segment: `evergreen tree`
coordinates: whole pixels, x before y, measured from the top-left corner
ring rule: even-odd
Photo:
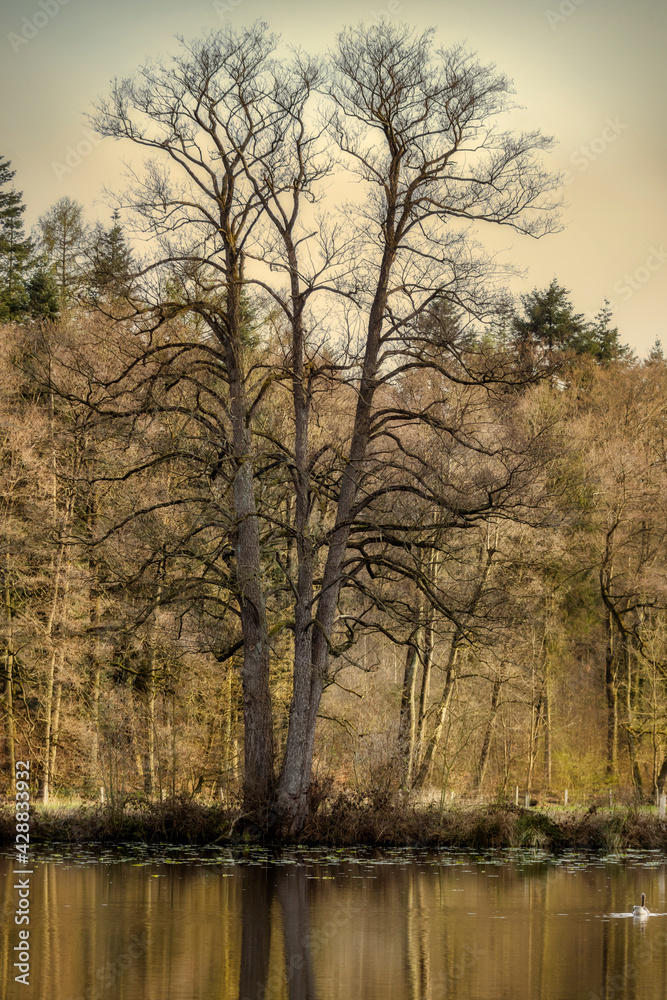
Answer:
[[[40,267],[32,276],[27,287],[30,314],[33,318],[53,320],[57,318],[59,310],[59,290],[52,273]]]
[[[651,365],[664,364],[665,360],[664,352],[660,338],[657,336],[645,363]]]
[[[589,349],[587,353],[591,353],[599,363],[604,364],[626,357],[630,354],[630,350],[627,346],[620,344],[618,327],[611,327],[612,312],[609,300],[605,298],[603,307],[598,312],[591,327],[591,335]]]
[[[26,287],[26,273],[30,265],[34,247],[33,242],[25,237],[22,217],[25,211],[25,206],[22,201],[22,193],[14,190],[3,190],[13,179],[16,171],[10,170],[11,162],[0,156],[0,320],[16,320],[27,311],[28,305],[28,297]]]
[[[582,314],[575,313],[569,297],[569,292],[560,286],[554,278],[548,288],[542,292],[535,288],[530,294],[521,297],[525,316],[514,316],[513,327],[518,349],[523,356],[528,357],[538,350],[545,350],[550,353],[556,351],[573,350],[579,353],[590,353],[592,333]]]
[[[112,216],[112,226],[108,228],[98,224],[92,244],[92,261],[90,281],[93,298],[97,300],[110,300],[123,296],[129,291],[133,266],[132,252],[128,246],[120,221],[119,213],[116,209]]]

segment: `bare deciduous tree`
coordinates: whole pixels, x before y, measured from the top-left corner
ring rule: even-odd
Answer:
[[[147,64],[136,78],[117,82],[110,99],[99,106],[95,125],[100,134],[128,140],[152,154],[143,173],[137,170],[128,203],[153,241],[155,255],[141,275],[127,313],[137,326],[136,354],[113,384],[98,383],[98,411],[130,417],[163,412],[196,425],[209,442],[207,455],[190,451],[189,457],[220,491],[218,504],[232,503],[225,526],[232,538],[233,574],[225,573],[235,593],[242,631],[245,740],[244,801],[256,815],[266,803],[283,832],[298,833],[307,816],[316,721],[322,692],[342,632],[336,617],[342,590],[354,574],[349,563],[351,540],[363,536],[376,503],[412,492],[461,523],[495,509],[496,499],[481,475],[473,492],[451,510],[450,493],[419,482],[383,482],[382,452],[399,440],[407,450],[406,427],[435,425],[443,435],[460,433],[427,405],[395,406],[390,386],[413,371],[461,384],[481,385],[521,379],[511,359],[467,358],[458,340],[420,327],[420,318],[446,300],[481,318],[493,307],[489,291],[498,275],[491,258],[476,245],[475,233],[482,224],[504,225],[536,237],[553,228],[552,178],[540,166],[539,153],[550,145],[540,134],[513,135],[500,129],[501,116],[511,106],[509,81],[459,48],[435,52],[431,33],[383,25],[343,31],[327,68],[301,55],[284,68],[274,57],[275,42],[263,26],[214,34],[185,46],[169,65]],[[266,556],[282,532],[295,551],[295,569],[286,576],[293,604],[281,627],[293,631],[292,701],[284,758],[276,776],[269,674],[272,635],[269,608],[277,593],[268,580]],[[253,348],[246,303],[253,287],[274,303],[285,339],[273,361]],[[314,433],[319,393],[353,393],[356,401],[349,426],[334,434]],[[266,423],[267,401],[289,392],[291,430],[287,439],[277,438]],[[286,520],[261,499],[268,470],[279,470],[293,516]],[[359,197],[349,206],[334,205],[323,181],[339,188],[347,177]],[[168,334],[177,316],[190,317],[178,339]],[[470,437],[471,453],[489,454],[494,448]],[[520,473],[508,469],[507,490]]]

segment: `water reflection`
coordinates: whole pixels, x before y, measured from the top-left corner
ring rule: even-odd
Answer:
[[[290,854],[272,859],[258,854],[235,859],[204,852],[198,859],[167,852],[158,856],[132,854],[119,862],[106,855],[95,862],[71,855],[34,864],[31,904],[31,971],[29,992],[14,982],[13,949],[17,942],[10,861],[0,858],[3,888],[0,905],[0,1000],[29,996],[33,1000],[333,1000],[349,996],[356,1000],[425,1000],[511,997],[515,1000],[555,1000],[632,997],[636,1000],[662,1000],[667,976],[666,861],[657,853],[623,860],[573,856],[553,860],[518,852],[478,857],[469,854],[396,852],[391,856]],[[642,888],[653,913],[647,919],[633,919],[630,911]]]
[[[286,987],[289,1000],[316,1000],[311,945],[311,931],[308,895],[308,880],[305,867],[295,866],[290,870],[253,867],[242,868],[239,873],[242,896],[241,921],[241,950],[238,1000],[263,1000],[268,996],[276,996]],[[284,965],[277,961],[271,966],[271,947],[274,923],[279,920],[282,933]],[[277,902],[278,914],[274,911]]]

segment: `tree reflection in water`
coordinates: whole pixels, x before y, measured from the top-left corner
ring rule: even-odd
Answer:
[[[278,868],[250,865],[242,867],[242,931],[239,985],[239,1000],[264,1000],[268,996],[278,994],[282,985],[286,983],[288,1000],[316,1000],[311,949],[310,916],[307,870],[298,864]],[[284,963],[274,962],[271,968],[271,943],[277,924],[281,924]]]

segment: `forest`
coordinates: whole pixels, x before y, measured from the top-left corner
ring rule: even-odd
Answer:
[[[485,231],[504,226],[530,239],[558,231],[559,180],[542,165],[549,137],[506,128],[514,105],[509,80],[462,49],[435,50],[432,35],[383,24],[343,30],[328,62],[300,53],[281,60],[267,26],[222,31],[185,43],[170,62],[148,62],[133,78],[117,80],[90,120],[99,134],[140,153],[108,226],[88,221],[85,206],[61,197],[26,236],[23,198],[8,160],[0,156],[0,496],[1,536],[0,792],[10,793],[16,759],[32,759],[38,800],[151,801],[185,795],[244,809],[261,826],[295,836],[315,809],[343,794],[380,801],[514,800],[515,791],[547,800],[612,794],[648,803],[664,790],[667,773],[667,369],[660,341],[640,360],[621,341],[608,301],[586,319],[557,280],[515,299],[507,290],[509,272],[484,245]]]

